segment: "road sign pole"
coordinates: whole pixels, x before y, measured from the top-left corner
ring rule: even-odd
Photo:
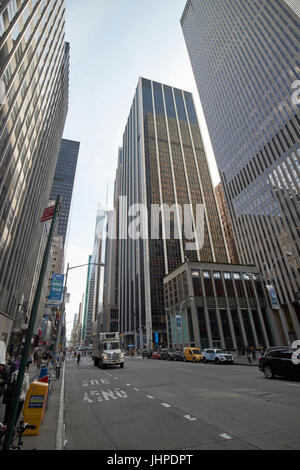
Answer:
[[[7,430],[5,436],[2,449],[4,450],[8,450],[12,441],[20,395],[29,353],[34,328],[39,305],[43,284],[47,269],[48,261],[50,253],[52,240],[60,207],[60,201],[61,197],[59,194],[56,200],[55,209],[48,237],[48,239],[44,254],[41,268],[38,282],[33,302],[26,336],[21,360],[17,378],[16,389],[11,403],[11,407],[9,415]]]

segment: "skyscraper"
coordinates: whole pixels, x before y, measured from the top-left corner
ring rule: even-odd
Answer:
[[[36,264],[43,226],[40,222],[41,216],[48,202],[68,107],[69,51],[69,45],[65,43],[65,0],[59,0],[11,0],[0,2],[0,85],[2,90],[0,108],[0,338],[7,341],[21,301],[28,302],[34,273],[39,268]]]
[[[105,232],[107,221],[107,210],[100,204],[98,204],[97,209],[93,252],[91,260],[91,264],[88,284],[87,289],[88,294],[86,319],[85,326],[85,336],[83,339],[87,345],[90,344],[92,336],[96,328],[100,332],[102,322],[101,313],[101,302],[103,298],[104,277],[103,268],[105,257]]]
[[[236,245],[233,232],[231,223],[227,204],[223,188],[221,181],[215,188],[216,197],[218,206],[220,213],[222,223],[229,253],[229,256],[231,263],[239,263],[237,252]]]
[[[142,78],[140,77],[123,137],[120,195],[127,200],[119,206],[119,307],[120,329],[125,339],[125,344],[135,344],[139,347],[156,341],[161,344],[166,344],[166,326],[164,310],[164,299],[163,278],[187,259],[191,261],[203,260],[227,263],[228,257],[213,188],[191,93]],[[174,237],[177,230],[182,230],[182,221],[178,213],[183,206],[190,204],[193,228],[196,222],[196,206],[204,203],[204,243],[192,250],[186,244],[188,236]],[[148,236],[134,239],[127,234],[133,219],[132,209],[134,204],[142,204],[148,210],[148,218],[144,227],[148,232]],[[160,234],[153,239],[151,213],[153,205],[161,206],[161,216],[157,225]],[[170,214],[170,237],[165,236],[165,221]],[[170,210],[175,204],[177,205],[174,211]]]
[[[62,235],[65,246],[67,239],[67,232],[69,228],[69,220],[75,175],[77,163],[80,144],[79,142],[63,139],[62,140],[54,176],[53,184],[51,189],[50,198],[55,200],[58,194],[60,194],[62,205],[59,216],[58,222],[57,235]]]
[[[277,315],[286,342],[300,337],[300,235],[299,187],[300,183],[300,114],[297,87],[300,71],[300,13],[299,2],[279,0],[265,1],[258,0],[233,2],[229,0],[188,0],[181,19],[182,26],[212,144],[227,200],[241,263],[256,263],[265,282],[275,286],[280,305]]]

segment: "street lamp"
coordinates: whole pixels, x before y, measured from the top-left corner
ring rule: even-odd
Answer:
[[[74,269],[86,266],[92,265],[96,265],[105,266],[105,264],[103,263],[96,263],[90,262],[92,263],[88,263],[81,265],[70,267],[68,262],[67,269],[65,276],[65,284],[63,290],[63,297],[61,305],[62,305],[63,312],[60,319],[58,332],[57,336],[56,347],[56,352],[58,351],[60,340],[62,325],[64,324],[65,326],[65,299],[67,283],[68,276],[68,272],[72,269]]]
[[[292,257],[292,253],[290,252],[286,252],[285,255],[282,256],[276,259],[272,264],[270,268],[269,268],[268,264],[264,262],[263,265],[266,266],[267,269],[270,277],[270,280],[275,280],[274,277],[274,273],[272,276],[271,271],[273,267],[279,260],[284,259],[285,259],[285,256]]]

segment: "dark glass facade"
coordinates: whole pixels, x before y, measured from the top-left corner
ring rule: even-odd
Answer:
[[[65,139],[62,139],[53,182],[50,195],[50,199],[56,200],[57,195],[60,194],[62,204],[58,220],[57,235],[62,235],[64,243],[66,245],[68,226],[68,222],[70,217],[71,203],[76,169],[79,151],[80,143],[78,142]]]
[[[236,2],[229,0],[188,0],[181,19],[181,23],[220,175],[222,180],[241,263],[257,265],[264,279],[275,286],[281,308],[277,317],[287,344],[300,336],[300,307],[297,298],[300,288],[300,222],[299,199],[300,175],[300,112],[295,93],[300,70],[300,13],[299,2],[280,0],[264,1],[258,0],[243,0]]]
[[[122,171],[120,195],[127,197],[128,208],[133,204],[144,204],[148,210],[148,235],[146,239],[120,240],[119,249],[120,260],[119,303],[121,332],[128,338],[128,344],[132,344],[136,337],[138,347],[155,343],[166,344],[166,324],[164,306],[163,277],[184,262],[185,257],[195,261],[203,259],[210,261],[227,262],[228,258],[207,161],[204,150],[192,97],[190,93],[142,78],[140,78],[123,138],[123,149]],[[179,223],[174,211],[170,211],[170,237],[164,237],[164,208],[159,219],[159,238],[151,238],[151,210],[153,205],[167,204],[169,208],[176,204],[183,208],[186,203],[191,205],[194,224],[196,219],[196,204],[205,205],[204,224],[204,244],[196,250],[186,250],[186,242],[190,241],[183,235],[182,239],[173,238]],[[121,231],[127,231],[132,219],[124,210],[120,217],[121,223]]]

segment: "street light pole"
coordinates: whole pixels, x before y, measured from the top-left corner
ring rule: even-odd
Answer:
[[[8,420],[8,424],[2,449],[8,451],[13,437],[13,433],[17,414],[17,410],[26,367],[34,328],[39,305],[45,276],[46,274],[51,246],[53,236],[60,207],[61,196],[58,194],[56,201],[54,211],[47,242],[43,258],[38,282],[31,310],[30,318],[21,360],[17,377],[16,388],[13,398]]]
[[[70,267],[68,262],[67,269],[65,276],[65,283],[63,291],[62,308],[63,311],[60,317],[60,319],[57,337],[56,346],[56,354],[57,352],[59,347],[61,332],[62,327],[64,323],[65,317],[65,297],[67,286],[68,272],[72,269],[78,268],[91,265],[96,265],[105,266],[105,264],[103,263],[89,263],[81,265]]]

